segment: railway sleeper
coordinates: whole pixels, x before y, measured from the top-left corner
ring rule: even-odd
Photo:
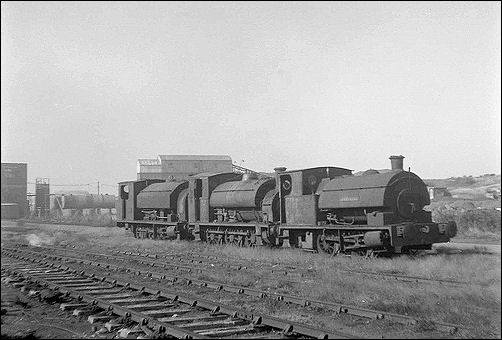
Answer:
[[[159,318],[158,320],[162,322],[171,324],[176,325],[180,325],[197,322],[202,322],[206,321],[215,322],[222,320],[229,319],[227,318],[231,317],[225,314],[221,314],[219,315],[198,316],[188,317],[167,317]]]
[[[233,336],[245,333],[249,333],[251,331],[255,328],[251,325],[246,325],[244,326],[230,327],[226,327],[208,330],[196,330],[195,332],[200,334],[201,335],[209,336],[213,337],[216,336],[220,337],[233,335]]]
[[[239,323],[224,325],[228,327],[221,327],[208,329],[205,327],[197,332],[201,335],[207,334],[211,334],[213,336],[220,335],[218,336],[229,335],[235,335],[254,331],[254,326],[247,321],[241,320],[241,324],[243,322],[244,327],[240,326]],[[219,307],[215,307],[211,304],[201,301],[199,302],[194,300],[192,301],[188,301],[187,302],[185,298],[184,302],[193,306],[198,305],[205,306],[205,308],[211,308],[213,312],[212,313],[213,315],[218,314]],[[189,309],[185,310],[175,309],[176,310],[160,311],[162,316],[166,316],[166,311],[171,317],[174,315],[173,313],[179,314],[184,312],[189,313],[195,311],[193,309]],[[156,317],[160,316],[158,310],[144,312],[143,314]],[[113,321],[108,323],[108,327],[110,330],[115,329],[115,324],[118,329],[118,325],[122,326],[122,323],[114,323]],[[128,310],[126,305],[122,308],[118,308],[119,312],[123,313],[123,311]],[[243,315],[245,319],[252,319],[255,317],[246,315]],[[145,290],[141,289],[140,291],[142,292]],[[149,291],[148,289],[148,293],[153,294]],[[115,307],[114,310],[118,310]],[[243,317],[240,314],[239,317]]]
[[[142,335],[145,334],[143,330],[141,329],[136,326],[132,328],[123,328],[119,330],[118,334],[119,338],[137,338],[137,337]]]
[[[80,308],[74,309],[72,315],[77,316],[88,316],[96,312],[96,309],[92,307],[85,308],[84,306],[84,308]]]
[[[276,298],[278,300],[297,304],[302,305],[312,305],[322,307],[327,307],[334,310],[338,313],[343,313],[366,317],[376,319],[383,318],[384,314],[377,311],[366,310],[364,309],[347,306],[332,304],[326,304],[325,302],[315,301],[310,301],[292,296],[283,295],[275,294],[259,294],[260,297],[266,297],[267,295],[272,298]],[[230,287],[225,285],[223,289],[229,291],[236,293],[249,293],[250,289],[245,291],[237,287]],[[404,318],[404,321],[402,316],[398,316],[395,318],[391,318],[402,323],[408,323],[409,318]],[[389,319],[391,319],[390,314],[385,313],[385,316]]]
[[[149,310],[157,310],[160,308],[169,308],[174,307],[174,304],[158,303],[154,304],[136,304],[123,306],[126,308],[131,309],[136,309],[141,312]]]
[[[87,294],[92,295],[99,295],[99,298],[104,299],[108,299],[127,298],[131,298],[139,295],[136,293],[129,292],[120,290],[120,291],[114,294],[99,294],[99,292],[97,293],[87,292]]]
[[[174,315],[178,315],[188,313],[192,311],[191,309],[187,308],[180,308],[176,309],[162,309],[148,310],[141,313],[150,316],[156,318],[172,317]]]
[[[86,307],[90,306],[89,303],[63,303],[61,304],[60,305],[60,309],[64,311],[71,310],[69,309],[74,309],[82,307]]]
[[[231,328],[232,327],[245,325],[252,326],[250,322],[244,320],[238,319],[226,318],[226,319],[219,321],[200,322],[196,322],[180,325],[178,327],[192,330],[193,331],[201,331],[213,329]]]
[[[364,311],[360,309],[358,310],[350,308],[343,306],[343,308],[340,308],[340,312],[357,315],[359,315],[369,317],[378,319],[383,317],[379,315],[380,314],[373,311],[368,310],[368,312]],[[394,315],[385,313],[385,318],[390,320],[394,319],[394,316]],[[448,325],[444,324],[445,328],[448,329],[456,329],[456,325]],[[397,315],[395,316],[400,322],[404,321],[403,316]],[[408,320],[413,320],[409,316]],[[317,306],[317,303],[312,304]],[[323,304],[321,301],[321,305]]]
[[[77,291],[82,291],[87,293],[87,294],[100,296],[98,295],[103,295],[123,292],[123,288],[116,288],[112,286],[108,287],[101,287],[98,285],[96,286],[92,286],[78,287],[74,289]]]
[[[96,315],[92,315],[88,316],[88,322],[92,324],[99,322],[107,322],[114,318],[115,317],[110,315],[106,315],[94,314]]]

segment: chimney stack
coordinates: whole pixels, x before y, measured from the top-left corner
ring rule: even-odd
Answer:
[[[287,168],[285,167],[277,167],[273,169],[275,170],[274,171],[277,173],[285,172]]]
[[[394,155],[389,157],[390,161],[391,159],[391,169],[394,170],[403,170],[403,160],[405,157],[401,155],[397,156]]]

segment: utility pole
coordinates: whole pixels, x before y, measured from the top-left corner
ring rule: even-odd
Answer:
[[[98,180],[97,185],[97,193],[99,196],[100,192],[100,183]]]

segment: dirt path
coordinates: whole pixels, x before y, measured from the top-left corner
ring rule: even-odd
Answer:
[[[499,244],[472,243],[462,242],[450,242],[448,243],[442,243],[434,244],[434,249],[443,248],[447,248],[453,250],[466,251],[487,252],[485,253],[501,254],[501,245]]]

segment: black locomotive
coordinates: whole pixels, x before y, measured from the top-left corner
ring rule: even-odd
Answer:
[[[403,156],[391,156],[392,169],[385,171],[369,170],[357,176],[352,174],[352,170],[336,167],[320,167],[289,171],[284,168],[276,168],[274,177],[267,177],[253,173],[249,174],[225,173],[204,173],[192,176],[186,181],[170,181],[153,179],[123,182],[119,183],[119,192],[117,204],[117,226],[130,229],[136,238],[169,239],[178,238],[220,244],[234,244],[238,246],[260,246],[264,245],[301,248],[327,252],[333,254],[355,252],[371,255],[382,253],[411,253],[421,249],[430,249],[433,243],[447,242],[457,234],[456,222],[442,223],[433,223],[430,212],[422,210],[430,201],[426,185],[417,175],[402,168]]]

